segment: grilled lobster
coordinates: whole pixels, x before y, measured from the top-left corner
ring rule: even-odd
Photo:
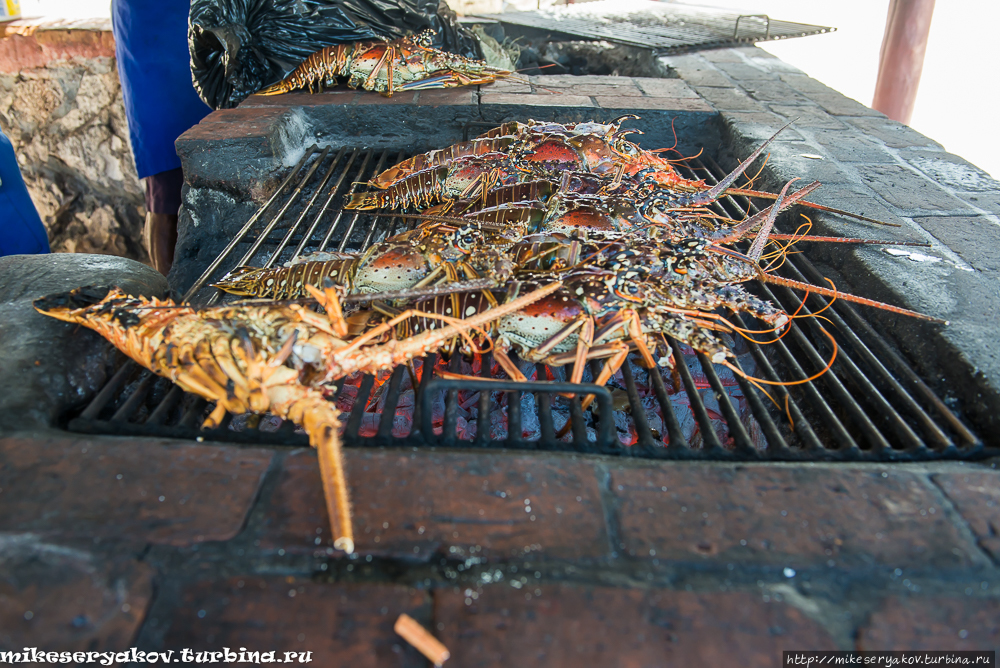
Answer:
[[[303,426],[317,450],[335,545],[349,554],[354,548],[349,498],[338,432],[338,411],[322,391],[334,380],[356,372],[372,373],[393,368],[434,350],[448,340],[522,308],[561,287],[557,282],[494,309],[484,311],[468,319],[440,318],[450,324],[405,340],[373,345],[380,335],[397,323],[390,321],[347,343],[342,337],[347,333],[336,289],[310,291],[326,308],[327,316],[295,304],[239,304],[198,309],[163,300],[129,297],[116,288],[86,287],[36,300],[33,305],[40,313],[93,329],[142,366],[185,389],[217,404],[203,425],[207,428],[218,426],[227,411],[240,414],[269,412]],[[410,310],[399,317],[406,319],[420,314]]]
[[[311,55],[301,64],[281,81],[259,91],[259,95],[275,95],[302,89],[321,91],[326,86],[336,85],[337,77],[346,77],[349,88],[376,91],[387,97],[399,92],[490,83],[499,78],[509,76],[512,72],[488,66],[485,62],[442,51],[431,47],[435,31],[427,30],[413,36],[409,36],[390,41],[358,42],[327,47]]]

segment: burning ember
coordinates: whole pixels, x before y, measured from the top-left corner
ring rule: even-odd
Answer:
[[[704,448],[703,439],[688,396],[677,373],[664,369],[646,370],[631,356],[627,362],[654,438],[667,446],[670,440],[649,374],[660,374],[685,438],[692,448]],[[733,449],[734,442],[719,406],[719,402],[693,350],[682,344],[683,357],[719,440],[726,449]],[[416,388],[422,379],[424,361],[415,359],[412,369],[402,375],[396,407],[392,415],[392,437],[405,439],[414,429]],[[618,438],[623,446],[637,444],[638,434],[628,397],[623,372],[619,371],[608,383],[614,402],[614,420]],[[391,372],[383,372],[374,377],[374,385],[367,399],[358,431],[359,438],[376,437],[383,418]],[[766,441],[733,374],[728,368],[716,365],[714,369],[757,449],[766,448]],[[473,441],[477,435],[481,393],[477,390],[458,390],[457,395],[456,437],[461,441]],[[502,441],[509,437],[508,409],[511,393],[498,390],[489,394],[489,440]],[[536,394],[523,391],[520,401],[522,438],[526,441],[538,440],[542,435]],[[471,359],[463,357],[456,361],[438,357],[433,367],[435,377],[447,373],[482,378],[483,356],[476,354]],[[356,373],[345,378],[335,400],[338,408],[343,413],[342,432],[358,398],[364,374]],[[519,368],[530,381],[564,381],[568,375],[565,368],[553,368],[519,360]],[[554,426],[558,433],[570,418],[570,399],[555,395],[551,404]],[[431,394],[434,434],[443,434],[445,414],[445,391]],[[741,367],[752,376],[757,366],[745,345],[738,341],[732,345]],[[265,416],[256,426],[263,431],[275,431],[283,424],[280,418]],[[596,443],[595,413],[585,412],[588,440]],[[489,378],[504,380],[508,377],[498,363],[490,361]],[[248,416],[239,416],[228,427],[239,432],[247,427]],[[586,368],[582,382],[592,382],[591,369]],[[574,438],[567,432],[560,440],[570,442]]]

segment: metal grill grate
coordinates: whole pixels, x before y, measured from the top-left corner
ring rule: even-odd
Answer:
[[[825,312],[840,351],[831,370],[815,381],[791,387],[769,387],[774,403],[746,381],[671,340],[677,367],[673,377],[643,370],[632,358],[608,387],[567,385],[570,367],[521,366],[529,376],[553,380],[524,383],[485,380],[502,376],[486,354],[478,359],[478,370],[456,354],[446,361],[432,355],[418,362],[419,382],[403,366],[378,378],[367,376],[339,384],[336,399],[345,412],[345,444],[483,447],[566,450],[671,459],[887,461],[978,457],[998,454],[982,443],[849,304],[838,302]],[[221,295],[205,285],[241,263],[267,267],[316,249],[357,251],[416,224],[404,217],[376,217],[340,209],[344,195],[385,167],[404,157],[403,152],[386,150],[310,148],[274,194],[185,295],[196,303],[213,303]],[[128,361],[80,414],[69,418],[67,426],[72,431],[194,438],[252,444],[307,445],[307,438],[291,424],[258,417],[229,416],[219,429],[205,432],[197,427],[213,406]],[[816,319],[794,319],[787,336],[767,347],[739,340],[739,363],[752,375],[776,382],[807,378],[824,367],[832,350]],[[811,296],[804,306],[791,290],[753,284],[759,296],[780,304],[789,312],[811,313],[828,306],[824,298]],[[789,278],[819,283],[823,277],[802,254],[789,258],[782,270]],[[685,176],[714,183],[724,172],[710,159],[689,161]],[[756,210],[746,199],[730,197],[716,204],[719,212],[738,218]],[[412,426],[397,424],[404,393],[412,391]],[[573,390],[596,395],[595,410],[581,411],[581,395],[569,399],[559,394]],[[437,368],[483,376],[483,381],[436,378]],[[589,362],[584,379],[596,376],[597,363]],[[492,424],[499,406],[506,425]],[[558,439],[557,432],[569,420],[568,435]]]
[[[775,20],[764,14],[745,15],[702,7],[696,7],[644,0],[605,0],[556,7],[530,12],[513,12],[486,16],[507,26],[526,28],[591,40],[601,40],[667,52],[699,48],[714,48],[833,32],[835,28]]]

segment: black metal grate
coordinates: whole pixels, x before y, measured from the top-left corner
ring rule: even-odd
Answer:
[[[694,7],[661,2],[631,0],[627,2],[604,0],[553,7],[543,10],[524,12],[509,12],[485,17],[508,26],[526,28],[591,40],[603,40],[626,45],[669,52],[701,48],[714,48],[833,32],[836,28],[776,20],[765,14],[747,15],[704,7]]]
[[[773,402],[742,378],[671,340],[677,365],[673,375],[647,371],[630,359],[607,387],[566,384],[572,369],[521,364],[529,377],[553,380],[522,383],[487,379],[504,377],[485,355],[477,359],[478,369],[456,354],[446,361],[434,355],[419,361],[419,382],[403,366],[379,377],[367,376],[341,381],[336,398],[345,413],[345,444],[486,447],[568,450],[667,459],[887,461],[978,457],[998,454],[978,438],[850,305],[838,302],[825,312],[840,351],[831,370],[815,381],[796,386],[768,388]],[[197,303],[213,303],[221,295],[206,284],[238,265],[271,266],[316,249],[357,251],[416,224],[404,217],[377,217],[340,209],[345,194],[405,155],[389,150],[311,148],[305,154],[279,188],[185,296]],[[128,362],[82,412],[67,419],[70,431],[194,438],[251,444],[306,445],[308,439],[292,425],[254,416],[228,416],[220,428],[207,432],[198,427],[213,406]],[[739,363],[751,375],[774,381],[793,381],[809,377],[824,367],[832,349],[816,319],[794,319],[787,336],[768,346],[734,340]],[[822,297],[810,296],[805,306],[791,290],[753,284],[759,295],[783,306],[789,312],[812,313],[828,305]],[[789,258],[781,271],[791,278],[819,283],[823,277],[802,254]],[[710,159],[688,161],[685,176],[713,183],[724,172]],[[757,210],[744,198],[728,197],[716,205],[720,213],[738,217]],[[481,375],[482,381],[444,379],[435,370]],[[597,395],[593,409],[581,410],[582,393]],[[596,377],[597,363],[590,362],[583,378]],[[412,424],[401,424],[399,414],[412,415]],[[493,424],[499,410],[505,424]],[[570,399],[560,394],[573,391],[581,393]],[[567,421],[567,435],[557,436]]]

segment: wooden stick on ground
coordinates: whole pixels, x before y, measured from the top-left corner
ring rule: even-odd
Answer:
[[[402,636],[405,640],[419,651],[438,668],[451,656],[447,648],[414,619],[404,613],[400,615],[394,627],[395,632]]]

